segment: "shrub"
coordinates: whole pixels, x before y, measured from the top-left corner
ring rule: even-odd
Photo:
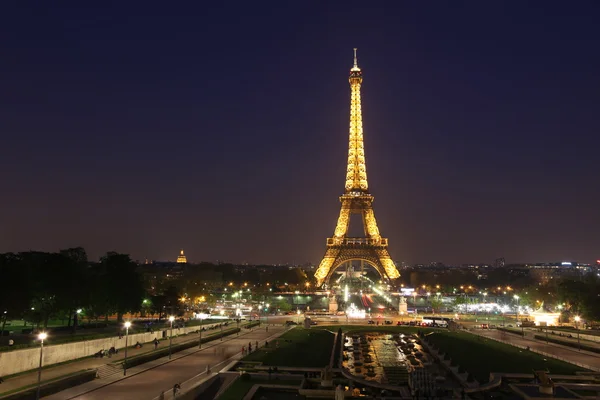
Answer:
[[[497,327],[496,329],[499,331],[506,332],[511,334],[520,335],[518,336],[523,336],[523,332],[521,331],[516,330],[508,328]]]

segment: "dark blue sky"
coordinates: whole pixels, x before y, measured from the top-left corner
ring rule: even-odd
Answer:
[[[96,8],[76,1],[55,6],[40,2],[13,2],[0,5],[0,135],[2,146],[0,161],[0,251],[49,250],[82,245],[93,259],[109,249],[130,253],[134,259],[174,259],[182,246],[192,261],[213,260],[260,262],[319,262],[337,219],[345,172],[349,106],[348,72],[352,62],[352,47],[359,47],[359,62],[364,72],[363,111],[369,183],[381,232],[390,239],[390,252],[396,261],[491,262],[502,255],[508,262],[574,259],[587,262],[600,258],[600,167],[598,154],[600,121],[600,7],[592,1],[436,2],[321,2],[210,2],[192,2],[177,6],[163,2],[104,2]]]

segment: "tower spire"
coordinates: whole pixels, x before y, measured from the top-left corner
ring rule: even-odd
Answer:
[[[354,64],[350,72],[349,81],[351,89],[351,104],[350,111],[349,140],[348,161],[345,188],[346,192],[358,191],[367,192],[368,188],[364,150],[360,88],[362,83],[362,72],[357,63],[356,47],[354,49]]]

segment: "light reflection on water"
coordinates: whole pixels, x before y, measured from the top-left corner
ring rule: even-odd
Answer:
[[[343,367],[347,368],[351,373],[360,378],[381,383],[402,384],[407,378],[408,369],[406,356],[400,348],[400,344],[406,343],[406,338],[404,335],[394,336],[389,334],[377,333],[365,333],[346,338],[344,346],[344,356]]]

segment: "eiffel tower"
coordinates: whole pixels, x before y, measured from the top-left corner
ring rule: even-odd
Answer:
[[[348,160],[344,194],[340,197],[341,209],[333,237],[327,239],[327,247],[325,255],[315,274],[318,286],[328,283],[335,269],[347,261],[360,260],[366,262],[375,268],[383,278],[397,279],[400,275],[388,252],[388,239],[381,237],[376,221],[372,204],[374,197],[368,192],[368,187],[364,149],[360,90],[362,82],[362,72],[357,63],[356,48],[354,48],[354,64],[350,71],[349,81],[351,89],[351,98]],[[347,237],[351,214],[362,214],[364,237]]]

